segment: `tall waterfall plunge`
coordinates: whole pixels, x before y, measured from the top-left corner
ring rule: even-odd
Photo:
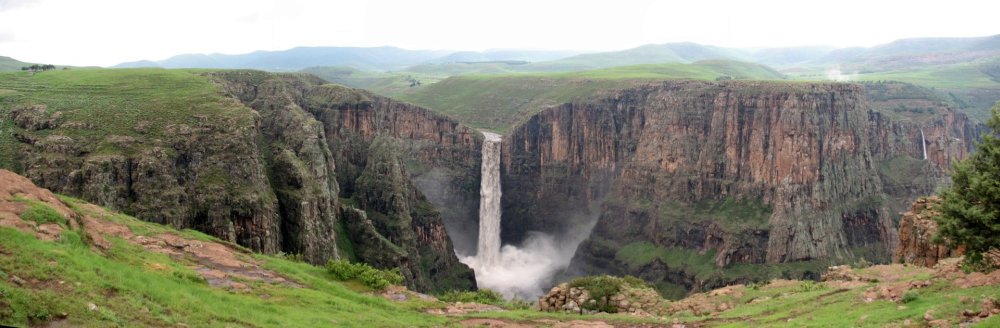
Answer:
[[[553,284],[553,278],[568,267],[580,243],[588,237],[596,222],[597,216],[582,218],[567,218],[566,228],[557,236],[537,231],[528,232],[520,245],[503,245],[500,237],[501,205],[501,190],[500,161],[502,136],[484,131],[485,138],[482,149],[480,224],[477,255],[459,258],[475,271],[477,283],[480,288],[488,288],[501,293],[508,298],[535,299],[545,293]]]
[[[501,197],[500,172],[499,161],[500,163],[501,136],[493,133],[484,132],[485,139],[483,143],[482,151],[481,187],[479,238],[476,258],[481,266],[494,266],[498,263],[500,255],[500,228],[501,212],[500,203]]]

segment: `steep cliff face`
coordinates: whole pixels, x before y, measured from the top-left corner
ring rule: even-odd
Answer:
[[[265,252],[281,251],[281,230],[275,195],[269,187],[265,166],[255,141],[260,135],[261,115],[233,101],[218,97],[212,97],[190,91],[184,86],[208,83],[170,73],[150,75],[149,80],[166,84],[163,93],[181,93],[194,99],[177,99],[153,96],[142,92],[147,86],[137,82],[135,86],[77,85],[61,80],[62,93],[35,95],[4,101],[11,117],[16,122],[17,154],[11,154],[25,175],[36,183],[59,193],[73,195],[155,222],[198,229],[223,239]],[[139,115],[132,109],[147,101],[152,102],[151,108],[165,107],[176,112]],[[114,102],[121,93],[129,96],[128,103]],[[95,83],[85,78],[82,83]]]
[[[478,140],[472,130],[427,111],[355,90],[326,84],[315,76],[244,71],[202,73],[154,71],[97,72],[115,76],[107,81],[130,80],[107,88],[84,84],[53,94],[31,94],[36,88],[23,87],[26,96],[0,97],[0,125],[14,124],[15,146],[3,145],[0,154],[15,149],[22,157],[14,163],[0,162],[18,168],[40,185],[112,207],[146,220],[193,228],[259,251],[296,253],[314,264],[340,258],[360,259],[382,267],[402,267],[409,286],[422,291],[475,288],[473,273],[457,259],[444,222],[448,219],[463,223],[475,218],[462,212],[479,204],[464,185],[475,186],[479,178],[470,176],[478,169]],[[444,190],[429,201],[418,189],[422,177],[431,190]],[[450,211],[440,214],[435,207],[445,208],[453,201]],[[14,89],[22,86],[6,81]]]
[[[590,239],[581,246],[573,265],[586,272],[608,270],[639,275],[655,282],[711,287],[709,280],[741,280],[754,275],[714,275],[710,266],[752,268],[745,264],[817,263],[813,266],[772,265],[788,269],[783,275],[810,276],[829,261],[843,262],[859,258],[887,261],[898,240],[880,172],[880,161],[900,155],[914,155],[905,126],[898,126],[899,134],[886,134],[885,124],[893,124],[871,111],[862,85],[830,84],[669,82],[625,90],[597,102],[562,105],[542,112],[514,130],[506,144],[504,174],[504,239],[517,241],[529,230],[554,231],[579,218],[599,217]],[[933,119],[923,131],[932,138],[965,137],[954,132],[956,113]],[[965,156],[970,138],[948,146],[932,146],[930,152],[944,159]]]
[[[475,288],[474,274],[458,261],[441,213],[436,209],[452,205],[445,202],[435,204],[428,201],[413,182],[431,172],[436,172],[432,189],[455,194],[453,207],[473,206],[466,190],[462,190],[464,179],[471,179],[463,167],[476,165],[474,150],[478,140],[472,130],[425,110],[360,91],[328,84],[309,76],[294,75],[253,77],[260,72],[228,72],[212,74],[228,92],[259,111],[266,120],[270,108],[295,113],[278,122],[273,130],[266,129],[265,138],[273,141],[265,145],[274,155],[270,160],[276,163],[271,178],[279,199],[285,214],[312,214],[291,225],[297,228],[295,235],[324,247],[333,247],[338,213],[343,214],[343,233],[339,238],[348,238],[352,253],[343,255],[381,267],[399,267],[409,286],[417,290],[436,291]],[[448,218],[463,224],[473,218],[460,211],[453,211]],[[407,163],[421,170],[423,175],[408,173]],[[338,211],[337,196],[347,201]],[[325,235],[310,236],[311,231],[325,231]]]
[[[309,90],[309,101],[316,104],[309,108],[322,123],[329,138],[337,140],[329,145],[338,163],[337,172],[341,179],[343,193],[348,196],[358,190],[354,182],[365,167],[367,158],[364,151],[378,135],[383,135],[397,139],[396,148],[414,185],[439,211],[457,251],[464,254],[474,253],[477,241],[479,194],[479,167],[481,162],[480,147],[482,139],[479,133],[456,122],[422,108],[365,92],[355,91],[334,85],[322,85]]]
[[[952,162],[966,157],[974,149],[974,143],[984,131],[985,126],[971,121],[963,114],[951,108],[930,90],[899,82],[864,83],[869,106],[869,130],[873,154],[879,162],[880,177],[893,214],[909,210],[909,204],[916,198],[934,192],[934,188],[947,180],[947,172]]]

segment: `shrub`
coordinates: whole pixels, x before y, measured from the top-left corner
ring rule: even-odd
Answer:
[[[803,281],[799,286],[799,288],[798,288],[800,292],[808,292],[820,290],[825,289],[826,286],[824,284],[818,283],[814,281]]]
[[[488,289],[480,289],[476,291],[450,291],[438,296],[439,300],[447,302],[471,302],[501,306],[505,306],[507,302],[501,293]]]
[[[869,261],[863,257],[861,257],[858,261],[853,264],[852,267],[856,269],[861,269],[870,267],[874,264]]]
[[[66,224],[66,219],[58,212],[45,204],[38,202],[32,202],[30,207],[28,209],[21,213],[20,217],[24,220],[33,221],[39,224],[53,223]]]
[[[357,280],[367,287],[377,290],[383,289],[390,285],[397,285],[403,283],[403,277],[397,267],[389,270],[376,269],[365,263],[352,263],[348,261],[340,260],[335,261],[331,260],[326,266],[328,271],[333,275],[335,279],[343,281],[350,280]]]
[[[909,303],[915,301],[919,298],[919,294],[920,293],[915,290],[907,290],[902,296],[901,302],[905,303]]]
[[[590,276],[578,278],[571,281],[568,286],[582,288],[588,291],[593,302],[587,302],[581,305],[584,309],[609,313],[617,313],[617,308],[610,299],[621,290],[622,285],[626,284],[626,279],[605,275],[599,276]]]
[[[983,134],[981,143],[977,144],[977,149],[965,159],[954,164],[951,175],[952,185],[940,193],[942,201],[940,208],[941,215],[937,218],[940,236],[949,242],[949,246],[954,248],[964,244],[967,251],[966,261],[973,267],[981,266],[984,257],[981,255],[992,248],[1000,248],[1000,184],[996,183],[1000,180],[1000,139],[996,134],[1000,129],[1000,104],[993,108],[992,115],[987,124],[993,131]]]
[[[622,278],[625,284],[634,288],[652,288],[648,283],[640,278],[631,275],[627,275]]]

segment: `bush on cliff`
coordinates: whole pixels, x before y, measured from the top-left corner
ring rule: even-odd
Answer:
[[[627,276],[623,278],[606,275],[599,276],[588,276],[577,278],[569,282],[569,287],[584,288],[589,294],[591,299],[596,301],[592,303],[588,302],[581,304],[584,309],[608,313],[615,313],[619,311],[611,298],[618,293],[625,287],[640,288],[651,288],[642,280],[632,276]]]
[[[390,285],[397,285],[403,283],[403,278],[398,268],[387,270],[376,269],[364,263],[353,263],[342,260],[331,261],[327,263],[327,270],[338,280],[344,281],[349,280],[359,280],[363,285],[376,290],[381,290]]]
[[[949,242],[951,247],[965,246],[967,251],[966,261],[974,267],[983,267],[983,253],[993,248],[1000,248],[1000,141],[996,134],[1000,129],[1000,103],[993,110],[992,116],[987,124],[992,131],[984,134],[976,150],[966,159],[956,163],[951,174],[953,185],[941,193],[941,215],[938,220],[940,226],[939,237]]]

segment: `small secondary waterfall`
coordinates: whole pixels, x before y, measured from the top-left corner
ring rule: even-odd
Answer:
[[[483,132],[485,138],[482,148],[481,189],[479,236],[477,254],[477,259],[480,265],[488,267],[494,265],[499,261],[501,244],[500,233],[501,210],[500,205],[501,196],[500,171],[501,136],[495,133]]]
[[[927,160],[928,158],[926,144],[926,140],[924,134],[924,133],[921,128],[920,132],[921,134],[922,144],[923,160]]]

